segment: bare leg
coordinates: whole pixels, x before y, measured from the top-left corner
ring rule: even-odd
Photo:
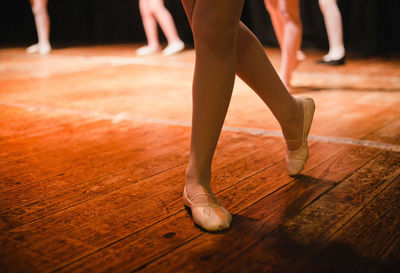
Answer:
[[[211,164],[213,156],[229,104],[232,92],[235,77],[237,49],[237,37],[238,27],[243,1],[220,0],[216,1],[212,0],[182,0],[191,21],[195,44],[196,54],[195,72],[193,82],[193,101],[192,134],[189,164],[186,174],[186,183],[189,197],[194,193],[204,190],[210,192]]]
[[[222,46],[211,45],[196,37],[196,32],[194,30],[196,50],[196,65],[193,89],[194,103],[191,151],[186,183],[189,189],[188,196],[201,190],[201,186],[210,191],[209,184],[212,158],[230,99],[233,81],[232,70],[237,72],[239,76],[252,87],[268,106],[281,124],[285,138],[290,139],[299,139],[299,133],[301,126],[302,110],[298,103],[288,92],[282,83],[268,59],[263,48],[256,38],[244,25],[240,23],[236,48],[232,47],[231,40],[226,40],[228,49],[215,52]],[[194,7],[200,0],[182,0],[193,29],[195,23],[192,17]],[[221,29],[213,34],[219,37],[226,31]],[[296,149],[301,143],[292,143],[291,149]],[[223,27],[218,23],[214,24],[210,23],[212,29],[216,26]],[[214,71],[221,71],[218,75],[214,76]],[[232,58],[231,54],[236,54],[236,58]],[[232,69],[236,62],[236,69]]]
[[[212,193],[210,185],[211,173],[211,163],[229,104],[232,92],[235,72],[251,86],[270,108],[280,123],[288,145],[287,159],[289,175],[297,175],[303,168],[308,156],[307,138],[314,111],[314,104],[312,99],[304,98],[297,100],[290,95],[272,67],[261,45],[252,33],[239,21],[243,0],[239,1],[223,0],[218,1],[208,0],[182,0],[193,31],[196,51],[196,59],[193,83],[193,102],[192,135],[189,163],[186,173],[186,183],[184,193],[184,203],[191,208],[193,220],[207,230],[221,230],[229,227],[231,216],[218,202]]]
[[[262,46],[254,34],[242,23],[240,23],[239,30],[237,66],[237,75],[255,91],[266,104],[280,124],[285,138],[288,139],[298,139],[301,126],[301,108],[297,101],[288,91],[271,64]],[[289,149],[296,149],[299,144],[295,144]]]
[[[280,46],[281,48],[284,34],[284,24],[282,16],[280,16],[279,12],[279,8],[273,6],[279,5],[279,3],[275,0],[264,0],[265,5],[267,9],[269,12],[274,29]],[[304,60],[306,57],[304,53],[304,52],[299,49],[296,54],[297,59],[299,62]]]
[[[166,37],[168,41],[168,44],[172,44],[181,42],[181,40],[178,35],[173,19],[170,13],[165,7],[163,1],[164,0],[150,0],[151,9],[154,16],[157,20]]]
[[[341,59],[345,54],[345,50],[343,42],[343,36],[342,19],[341,14],[337,5],[337,0],[319,0],[319,4],[323,15],[327,31],[329,43],[329,50],[328,54],[323,57],[325,61]]]
[[[138,55],[146,55],[151,54],[159,50],[160,46],[158,36],[157,24],[156,20],[153,15],[152,11],[151,0],[139,0],[139,7],[147,41],[147,46],[138,49],[137,52]]]
[[[300,51],[302,31],[299,8],[299,0],[266,0],[266,6],[271,15],[271,17],[280,45],[282,53],[281,59],[280,74],[282,80],[287,87],[290,87],[290,81],[293,71],[300,60],[304,59],[304,54]]]
[[[264,0],[265,5],[270,15],[274,30],[278,40],[280,48],[282,46],[283,39],[284,23],[279,13],[279,4],[278,0]]]
[[[50,28],[50,21],[49,16],[47,10],[47,0],[31,0],[32,12],[33,10],[38,37],[38,44],[32,46],[27,49],[27,53],[35,53],[37,52],[41,54],[48,54],[51,49],[49,38]]]

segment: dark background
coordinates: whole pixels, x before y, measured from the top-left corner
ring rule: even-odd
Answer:
[[[145,42],[145,38],[138,8],[138,0],[49,0],[48,8],[51,20],[51,41],[54,48],[75,45],[116,43],[127,42]],[[365,56],[381,55],[386,56],[400,56],[400,33],[399,28],[400,0],[339,0],[339,6],[342,12],[343,19],[345,44],[348,51]],[[27,46],[36,42],[36,33],[33,16],[28,0],[4,0],[0,12],[0,43],[1,47],[16,46]],[[318,0],[301,0],[301,13],[303,25],[303,48],[317,48],[323,50],[328,49],[328,43],[322,15],[318,5]],[[269,17],[262,0],[246,0],[243,11],[242,20],[250,27],[265,45],[277,46],[276,40]],[[186,43],[193,43],[190,29],[182,6],[179,0],[165,0],[165,5],[171,12],[175,20],[179,34]],[[161,33],[161,39],[165,40]]]

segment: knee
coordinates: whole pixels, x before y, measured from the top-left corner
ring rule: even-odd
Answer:
[[[153,13],[159,13],[165,11],[166,9],[164,5],[162,0],[147,0],[149,1],[149,5],[150,9]]]
[[[299,26],[300,24],[301,26],[301,20],[300,15],[299,6],[292,6],[290,7],[279,7],[278,14],[279,12],[279,15],[285,23],[292,23]]]
[[[148,0],[139,0],[139,7],[140,13],[142,17],[145,16],[147,16],[151,14],[151,10],[150,9]]]
[[[235,40],[238,24],[238,22],[228,20],[221,18],[217,16],[208,14],[203,16],[199,19],[193,18],[192,28],[197,49],[206,48],[210,51],[217,55],[222,56],[230,52],[232,48],[234,48],[236,42]]]
[[[38,15],[43,14],[47,12],[46,9],[47,8],[45,4],[41,1],[34,1],[31,3],[32,7],[32,11],[34,15]]]

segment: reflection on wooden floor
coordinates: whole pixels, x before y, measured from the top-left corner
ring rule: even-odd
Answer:
[[[328,67],[315,64],[322,52],[307,52],[307,58],[298,68],[293,78],[294,94],[314,97],[317,106],[315,120],[311,132],[310,158],[303,175],[294,179],[287,176],[284,159],[285,147],[276,121],[255,94],[241,81],[237,79],[231,105],[213,164],[213,188],[223,205],[234,214],[232,229],[221,233],[206,233],[194,225],[181,199],[190,136],[191,90],[194,56],[193,49],[171,57],[135,57],[133,44],[57,49],[48,56],[26,55],[22,48],[1,50],[0,59],[0,177],[0,272],[338,272],[394,272],[400,261],[400,60],[350,59],[344,67]],[[279,52],[275,49],[265,49],[275,66],[279,64]]]

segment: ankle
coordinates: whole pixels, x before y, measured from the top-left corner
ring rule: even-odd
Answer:
[[[211,173],[210,171],[200,172],[193,168],[188,167],[186,170],[185,175],[185,186],[186,186],[189,197],[190,197],[191,193],[196,192],[202,191],[211,193],[210,181],[211,179]]]
[[[160,45],[159,44],[155,44],[151,43],[152,44],[147,44],[145,47],[153,49],[159,49],[160,47]]]
[[[328,53],[323,57],[325,61],[334,60],[338,60],[344,57],[345,55],[345,50],[343,46],[337,46],[335,47],[330,49]]]
[[[200,172],[195,170],[188,167],[185,172],[186,184],[192,184],[209,185],[211,178],[211,172]]]
[[[288,112],[280,122],[281,127],[283,135],[288,144],[288,149],[292,149],[298,146],[296,142],[297,140],[301,140],[302,133],[303,119],[304,114],[303,113],[303,108],[302,103],[296,100],[294,105]]]
[[[50,47],[50,43],[48,42],[41,42],[37,44],[41,47]]]
[[[280,123],[282,128],[287,128],[296,123],[301,119],[302,113],[302,105],[297,99],[293,97],[293,101],[290,106],[286,108],[284,113],[282,113],[280,117],[279,122]]]

